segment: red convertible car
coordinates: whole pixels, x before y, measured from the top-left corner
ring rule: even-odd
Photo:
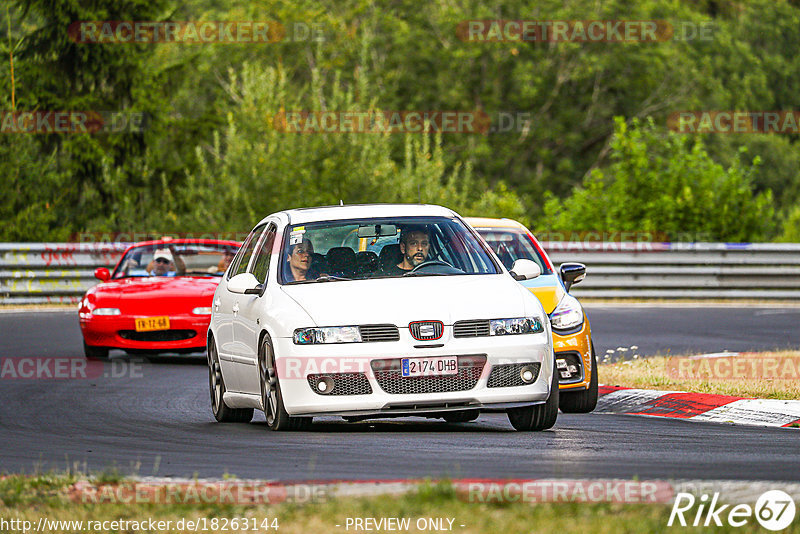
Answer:
[[[190,352],[203,352],[206,347],[206,335],[210,320],[213,295],[218,284],[240,245],[238,242],[213,239],[163,239],[134,244],[125,251],[112,273],[107,268],[97,268],[94,275],[102,282],[88,290],[80,303],[79,316],[84,342],[84,351],[87,358],[106,358],[110,349],[122,349],[129,353]]]

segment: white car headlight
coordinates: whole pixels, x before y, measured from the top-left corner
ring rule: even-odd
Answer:
[[[551,324],[554,329],[559,330],[572,329],[582,324],[584,320],[584,315],[582,307],[576,298],[568,294],[566,294],[554,311],[550,315]]]
[[[90,312],[94,315],[100,315],[104,316],[117,315],[121,315],[120,309],[116,308],[96,308]]]
[[[519,317],[521,318],[498,319],[490,320],[490,335],[494,336],[499,335],[531,334],[544,332],[544,328],[541,320],[537,317]]]
[[[197,307],[192,310],[192,314],[199,315],[209,315],[213,312],[211,307]]]
[[[341,327],[333,327],[303,328],[295,330],[293,337],[294,343],[300,345],[316,344],[339,343],[357,343],[362,341],[359,328],[356,326],[343,326]]]

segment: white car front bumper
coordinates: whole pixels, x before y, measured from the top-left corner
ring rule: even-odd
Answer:
[[[549,397],[554,358],[550,336],[546,332],[538,334],[441,339],[436,342],[420,342],[402,334],[400,341],[363,343],[296,345],[288,338],[275,339],[276,363],[284,405],[288,413],[294,416],[400,414],[426,413],[467,409],[504,410],[510,407],[542,403]],[[433,378],[403,378],[398,370],[387,369],[387,360],[395,360],[395,368],[401,358],[433,357],[434,356],[459,356],[459,374]],[[538,375],[532,383],[523,385],[515,375],[522,364],[539,364]],[[309,377],[327,376],[334,379],[334,387],[328,395],[315,391]]]

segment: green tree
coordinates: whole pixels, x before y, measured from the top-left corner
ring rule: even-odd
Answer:
[[[150,75],[144,68],[144,60],[151,51],[146,45],[85,44],[76,42],[69,35],[70,24],[80,21],[113,20],[153,20],[159,17],[165,1],[148,2],[132,0],[111,3],[95,0],[90,2],[37,0],[18,0],[11,18],[15,22],[10,36],[13,44],[21,31],[22,37],[14,47],[16,95],[16,110],[102,112],[153,111],[155,104],[150,95],[137,94],[137,88],[145,86]],[[26,230],[28,239],[51,239],[81,230],[93,219],[101,219],[114,210],[113,195],[103,178],[104,168],[110,165],[124,169],[125,163],[144,153],[147,142],[144,133],[135,131],[107,135],[67,134],[36,135],[26,140],[4,140],[1,144],[16,156],[10,163],[20,163],[20,168],[12,171],[19,196],[4,199],[6,211],[29,214],[41,223]],[[127,172],[123,188],[137,185],[137,177]]]
[[[546,203],[543,218],[539,220],[539,229],[547,231],[578,231],[645,232],[664,235],[669,239],[682,239],[687,234],[703,240],[742,241],[759,241],[770,237],[774,227],[774,210],[770,191],[754,194],[752,180],[759,163],[756,158],[748,168],[734,162],[727,170],[712,160],[700,140],[661,130],[650,120],[644,123],[634,120],[630,126],[619,116],[615,121],[615,134],[611,143],[610,166],[593,171],[581,185],[564,202],[551,196]]]
[[[185,185],[175,192],[177,216],[184,224],[197,229],[247,229],[267,213],[286,208],[329,204],[373,202],[424,202],[442,204],[463,212],[473,211],[522,218],[525,210],[518,198],[501,184],[490,190],[472,174],[469,164],[446,165],[440,135],[408,134],[403,138],[404,156],[399,163],[392,158],[393,135],[388,133],[341,132],[307,134],[286,132],[272,122],[282,110],[323,110],[351,111],[369,109],[378,112],[373,102],[361,100],[371,95],[369,75],[362,69],[357,87],[346,87],[340,81],[340,74],[335,71],[330,80],[317,69],[312,70],[312,84],[305,90],[294,85],[280,67],[265,67],[246,64],[239,72],[231,72],[226,88],[237,104],[229,109],[227,126],[215,135],[211,146],[197,148],[198,172],[188,174]]]
[[[476,215],[505,214],[539,221],[548,193],[563,199],[596,171],[607,177],[621,162],[612,159],[616,116],[664,124],[670,112],[685,110],[792,110],[800,87],[799,4],[782,0],[678,2],[671,0],[612,0],[589,4],[575,0],[500,0],[489,5],[477,0],[378,3],[373,0],[267,0],[245,3],[234,0],[87,1],[14,0],[8,15],[0,9],[0,80],[2,109],[11,109],[9,52],[14,51],[18,110],[129,110],[149,112],[152,118],[144,132],[107,136],[40,136],[25,140],[0,135],[0,178],[14,194],[0,200],[1,221],[19,226],[21,213],[37,224],[3,232],[40,240],[84,230],[123,231],[199,231],[192,225],[233,224],[215,198],[197,187],[221,188],[224,196],[266,180],[276,187],[275,202],[241,198],[234,205],[258,215],[281,201],[298,202],[288,191],[302,181],[303,203],[404,198],[444,202]],[[474,110],[528,114],[528,126],[488,135],[450,134],[437,138],[390,136],[310,136],[274,135],[242,102],[246,62],[254,72],[276,69],[285,80],[286,95],[276,109]],[[468,42],[458,32],[459,24],[470,19],[599,20],[663,20],[677,24],[711,24],[713,38],[649,43],[545,42]],[[66,34],[70,23],[79,20],[165,20],[275,20],[288,28],[287,39],[276,44],[77,44]],[[700,142],[703,153],[727,173],[738,168],[757,193],[773,190],[776,204],[771,223],[778,226],[800,199],[797,136],[712,135],[685,141],[688,154]],[[295,40],[294,23],[319,25],[325,40]],[[275,113],[258,90],[248,90],[265,111]],[[586,217],[603,219],[606,208],[592,206]],[[699,224],[688,218],[675,222],[691,232]],[[351,101],[335,100],[334,93],[350,94]],[[756,156],[762,161],[757,172],[750,172]]]
[[[800,243],[800,206],[796,205],[787,210],[787,213],[785,213],[782,221],[782,233],[776,240],[780,242],[796,243]]]

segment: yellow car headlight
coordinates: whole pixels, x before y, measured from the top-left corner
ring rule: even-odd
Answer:
[[[562,330],[573,329],[579,326],[584,322],[584,315],[583,310],[577,299],[568,294],[566,294],[554,311],[550,315],[551,324],[554,330]]]

